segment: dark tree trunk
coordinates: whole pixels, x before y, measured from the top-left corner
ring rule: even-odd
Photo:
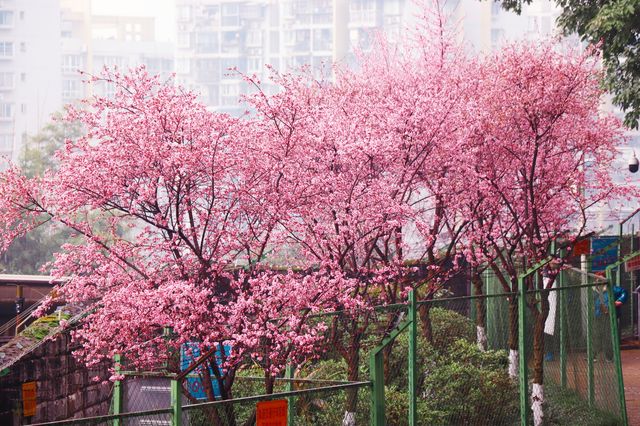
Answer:
[[[483,283],[479,272],[474,269],[471,279],[474,289],[475,296],[476,316],[477,340],[478,347],[483,351],[487,349],[486,332],[486,313],[485,298],[483,297]],[[481,336],[481,329],[483,334]]]
[[[355,342],[351,346],[351,351],[349,356],[347,359],[347,381],[358,381],[359,377],[359,342]],[[346,398],[345,411],[355,413],[357,406],[357,388],[351,388],[346,390]]]
[[[430,318],[430,314],[431,304],[426,303],[419,306],[418,311],[422,325],[422,332],[424,337],[426,341],[432,344],[433,342],[433,334],[432,323]]]
[[[274,390],[275,378],[265,372],[265,394],[272,394]],[[251,414],[245,422],[243,426],[250,426],[255,425],[257,413],[255,408]]]
[[[510,296],[508,300],[509,300],[509,334],[508,345],[510,350],[518,350],[518,302],[516,296]]]
[[[545,325],[549,312],[548,292],[543,289],[540,293],[540,312],[535,305],[532,309],[535,321],[534,326],[533,341],[534,363],[534,369],[533,382],[542,385],[544,377],[544,365],[545,343],[544,331]]]

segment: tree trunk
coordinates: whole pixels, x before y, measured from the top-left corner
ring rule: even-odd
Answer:
[[[265,372],[265,394],[272,394],[274,389],[275,378]],[[245,422],[243,426],[252,426],[256,424],[256,419],[257,413],[255,407],[251,414]]]
[[[423,335],[426,341],[432,344],[433,342],[433,335],[432,324],[430,318],[430,314],[431,304],[426,303],[419,306],[418,311],[422,325],[422,329]]]
[[[204,390],[208,401],[213,401],[216,399],[213,391],[212,380],[209,370],[207,367],[207,363],[205,361],[205,366],[201,372],[200,377],[204,385]],[[212,425],[227,425],[228,423],[220,415],[216,406],[209,409],[205,409],[205,414],[207,418],[208,418]]]
[[[345,412],[342,424],[344,426],[356,426],[356,415],[358,395],[358,388],[350,388],[345,390],[346,394]],[[359,345],[357,342],[353,342],[350,353],[347,359],[347,377],[348,381],[357,381],[359,378]]]
[[[549,310],[548,292],[543,289],[540,293],[540,312],[534,304],[532,310],[535,321],[534,325],[533,342],[533,385],[531,401],[534,418],[534,426],[541,426],[544,422],[544,414],[543,410],[544,396],[544,371],[545,339],[544,333],[545,323],[548,316]]]
[[[391,369],[390,364],[392,351],[395,341],[391,341],[383,350],[383,371],[385,383],[389,382],[393,373],[394,373]],[[382,333],[385,334],[393,330],[404,320],[405,316],[403,312],[398,314],[390,315],[389,319],[387,322],[385,330],[382,330]]]
[[[482,286],[483,286],[481,277],[477,270],[473,270],[471,279],[474,289],[475,296],[476,316],[477,346],[482,351],[487,351],[487,346],[486,319],[486,309],[484,296],[482,298],[483,292]]]
[[[518,346],[518,304],[517,297],[513,296],[509,296],[509,337],[508,341],[509,351],[509,376],[512,378],[517,378],[518,374],[519,359]]]
[[[390,366],[390,360],[394,342],[390,342],[383,350],[383,370],[384,380],[386,384],[390,381],[392,372]]]

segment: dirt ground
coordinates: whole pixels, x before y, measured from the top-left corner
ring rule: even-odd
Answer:
[[[626,400],[629,425],[640,425],[640,346],[627,349],[621,351]]]

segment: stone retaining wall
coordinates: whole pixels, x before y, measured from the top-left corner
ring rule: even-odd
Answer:
[[[66,419],[74,417],[84,417],[108,414],[113,383],[96,382],[91,379],[97,375],[103,380],[108,376],[107,365],[102,365],[96,368],[88,369],[73,358],[69,334],[63,334],[52,340],[46,342],[11,367],[9,374],[0,378],[0,425],[19,425]],[[35,417],[23,417],[21,388],[22,383],[35,381],[37,404]]]

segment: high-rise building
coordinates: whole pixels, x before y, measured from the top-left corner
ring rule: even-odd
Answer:
[[[174,64],[173,44],[155,41],[155,23],[152,17],[93,15],[91,8],[91,2],[86,0],[62,0],[62,29],[61,33],[62,49],[62,63],[61,67],[62,77],[61,90],[63,103],[69,103],[85,97],[93,93],[103,95],[113,90],[113,86],[98,83],[89,85],[82,82],[88,77],[79,71],[97,76],[106,67],[116,67],[122,71],[144,64],[152,74],[159,74],[166,78],[173,72]]]
[[[353,46],[367,46],[370,34],[377,29],[384,29],[394,33],[396,37],[400,34],[405,0],[252,0],[176,0],[177,12],[177,34],[176,69],[178,81],[185,86],[198,92],[205,103],[218,110],[238,114],[243,110],[238,103],[238,96],[248,90],[237,72],[257,75],[264,83],[268,76],[267,64],[280,71],[289,71],[308,64],[316,73],[331,77],[330,63],[347,59]]]
[[[0,5],[0,155],[16,160],[19,156],[21,144],[29,135],[37,132],[49,120],[50,114],[60,107],[61,97],[59,88],[61,83],[60,64],[61,59],[59,39],[60,29],[60,7],[58,1],[20,0],[1,0]]]

